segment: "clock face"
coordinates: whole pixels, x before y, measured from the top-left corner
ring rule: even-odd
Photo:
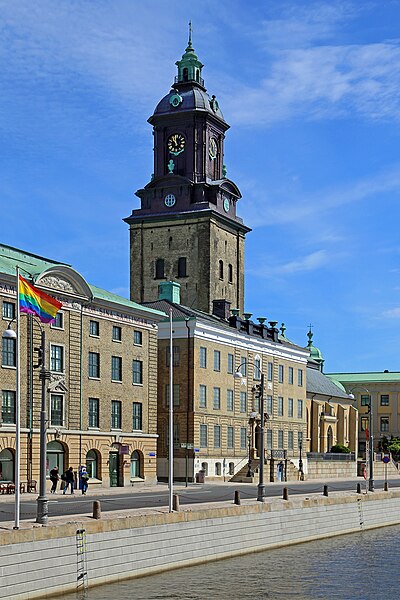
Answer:
[[[176,201],[176,196],[175,198],[174,194],[167,194],[164,199],[164,203],[167,207],[171,207],[175,205]]]
[[[212,160],[213,160],[217,157],[218,147],[217,143],[215,139],[216,138],[211,138],[209,144],[209,155]]]
[[[170,136],[167,142],[167,147],[169,151],[172,155],[176,156],[183,152],[185,148],[185,143],[186,143],[185,139],[183,135],[178,133],[175,133]]]
[[[225,197],[223,203],[223,207],[225,211],[225,212],[229,212],[230,207],[230,203],[229,199]]]

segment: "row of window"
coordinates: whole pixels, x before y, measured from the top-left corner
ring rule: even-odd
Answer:
[[[283,397],[278,395],[276,409],[274,412],[273,399],[272,395],[267,395],[265,399],[265,411],[272,418],[275,412],[277,417],[282,417],[286,416],[290,418],[294,418],[294,398],[288,398],[286,404]],[[213,387],[212,406],[214,410],[221,410],[221,389],[218,387]],[[207,408],[207,386],[200,383],[199,390],[199,408]],[[234,411],[234,389],[226,389],[226,411]],[[247,392],[241,390],[240,395],[239,409],[241,413],[248,413]],[[302,399],[297,399],[297,407],[296,418],[303,419],[303,408],[304,404]]]
[[[165,279],[165,262],[163,258],[158,258],[155,262],[155,271],[154,275],[155,279]],[[179,257],[178,260],[177,273],[177,277],[187,277],[187,257]],[[228,283],[233,283],[233,268],[232,264],[228,264],[227,273],[227,279]],[[224,280],[224,262],[221,260],[219,260],[218,269],[219,279]]]
[[[15,318],[15,303],[4,301],[2,308],[2,316],[7,319],[11,320]],[[95,320],[89,320],[89,335],[95,337],[100,337],[100,322]],[[58,312],[55,317],[55,319],[51,324],[51,328],[64,329],[64,316],[63,312]],[[122,341],[122,327],[114,325],[112,328],[112,340],[120,342]],[[142,332],[138,330],[134,330],[133,335],[133,341],[134,345],[142,345]]]
[[[55,427],[65,427],[65,400],[63,394],[50,394],[49,417],[49,425]],[[16,418],[16,391],[4,390],[2,392],[1,417],[2,424],[15,424]],[[97,398],[89,398],[88,403],[88,426],[92,428],[99,428],[100,424],[100,400]],[[116,400],[111,401],[111,429],[122,429],[122,401]],[[137,402],[133,402],[132,407],[132,430],[142,430],[142,403]]]
[[[380,417],[379,423],[380,427],[380,432],[385,433],[391,432],[390,431],[390,418],[385,416],[386,417]],[[369,428],[369,418],[367,417],[361,417],[361,431],[367,431]]]
[[[209,426],[205,424],[200,424],[199,436],[201,448],[207,448],[211,446],[216,449],[221,448],[221,437],[222,425]],[[227,449],[233,449],[235,440],[235,428],[232,426],[227,426],[226,431],[226,445]],[[248,431],[247,427],[240,427],[239,436],[240,448],[245,450],[250,442],[248,436]],[[287,431],[286,442],[286,449],[290,450],[294,450],[295,435],[295,431]],[[285,432],[282,430],[277,430],[277,449],[285,449]],[[273,449],[273,429],[266,429],[266,449]],[[303,438],[303,431],[297,431],[297,443],[298,447],[302,444]],[[213,442],[209,439],[211,430],[213,433]]]
[[[213,370],[217,372],[221,372],[221,352],[218,350],[213,350]],[[207,368],[207,347],[200,347],[199,356],[199,364],[200,368]],[[260,380],[262,369],[260,357],[255,357],[254,362],[254,379]],[[234,374],[234,355],[228,352],[226,366],[228,374]],[[247,375],[247,370],[248,364],[247,357],[242,356],[240,362],[240,372],[245,378]],[[278,367],[278,383],[284,383],[285,375],[285,367],[281,363]],[[294,367],[287,367],[287,384],[294,384]],[[267,381],[273,381],[273,362],[267,362]],[[301,387],[303,386],[303,369],[298,368],[297,371],[297,385]],[[175,346],[174,349],[174,367],[179,365],[179,347],[176,351],[176,357],[175,356]],[[175,365],[175,358],[178,364]]]
[[[390,398],[389,394],[380,394],[379,400],[380,402],[380,406],[389,406],[390,404]],[[361,405],[362,406],[370,406],[371,400],[370,395],[361,395],[360,399]]]

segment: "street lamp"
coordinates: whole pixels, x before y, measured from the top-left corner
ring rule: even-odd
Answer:
[[[368,412],[369,416],[369,435],[367,436],[368,448],[369,467],[368,484],[368,490],[372,492],[374,491],[373,464],[374,455],[373,434],[373,418],[372,401],[372,397],[371,393],[367,387],[357,385],[350,389],[349,398],[354,399],[355,397],[353,391],[358,389],[363,390],[368,394],[369,398]]]
[[[48,499],[46,493],[46,438],[47,434],[46,427],[47,423],[46,414],[46,381],[50,379],[50,373],[46,368],[46,345],[45,330],[35,318],[41,332],[41,344],[39,348],[35,348],[39,354],[38,366],[40,366],[39,378],[41,382],[41,401],[40,424],[40,464],[39,487],[39,495],[37,499],[37,513],[36,522],[43,525],[48,524]]]
[[[259,480],[257,492],[257,501],[264,502],[265,493],[264,476],[264,462],[265,454],[264,431],[264,418],[265,418],[263,393],[264,389],[264,375],[258,365],[254,364],[254,369],[257,369],[260,379],[260,384],[255,387],[258,389],[258,396],[260,407],[260,416],[261,420],[260,425],[260,457]],[[244,378],[240,370],[243,365],[248,363],[241,363],[236,370],[234,377],[243,380]]]
[[[303,481],[304,479],[303,465],[302,454],[302,439],[300,439],[299,444],[299,468],[300,480]]]
[[[252,468],[251,445],[252,435],[250,431],[248,434],[248,466],[247,477],[252,477],[253,475]],[[251,426],[254,422],[256,418],[257,414],[256,412],[252,412],[249,416],[249,423]]]

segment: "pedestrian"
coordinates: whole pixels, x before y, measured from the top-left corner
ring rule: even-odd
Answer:
[[[86,470],[86,467],[82,467],[81,474],[81,479],[82,485],[81,483],[82,489],[82,495],[86,495],[86,490],[87,492],[88,486],[89,476]]]
[[[74,494],[74,477],[73,468],[69,467],[64,474],[63,478],[65,483],[64,489],[63,490],[63,494],[65,494],[69,486],[71,487],[71,494]]]
[[[52,484],[52,486],[50,492],[51,493],[56,493],[57,484],[60,478],[59,475],[57,466],[55,466],[50,472],[50,480]]]

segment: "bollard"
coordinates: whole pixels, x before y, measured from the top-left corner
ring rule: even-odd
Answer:
[[[173,497],[173,505],[172,507],[174,512],[179,512],[180,508],[179,507],[179,496],[176,494],[174,494]]]
[[[388,491],[389,487],[388,489],[388,483],[386,480],[384,483],[384,491]]]
[[[357,483],[357,493],[360,494],[361,494],[361,484],[359,483]]]
[[[93,503],[93,518],[96,519],[100,519],[101,517],[101,508],[100,501],[96,500]]]
[[[285,487],[283,489],[283,500],[288,500],[288,489],[289,488]]]
[[[235,490],[234,495],[234,504],[237,505],[241,505],[240,491],[239,490]]]
[[[328,497],[328,486],[326,485],[324,485],[323,490],[323,495],[327,497]]]

